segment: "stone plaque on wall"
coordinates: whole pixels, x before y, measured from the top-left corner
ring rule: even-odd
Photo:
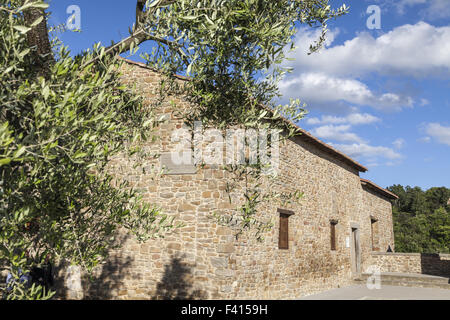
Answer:
[[[172,157],[172,153],[163,153],[160,157],[161,169],[163,170],[164,174],[171,175],[194,174],[198,171],[195,165],[182,163],[180,164],[173,160],[176,157]]]

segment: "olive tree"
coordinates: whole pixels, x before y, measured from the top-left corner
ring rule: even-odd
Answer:
[[[225,129],[232,126],[248,128],[276,128],[288,133],[284,137],[292,136],[296,130],[283,117],[295,121],[304,115],[304,108],[298,99],[284,106],[276,103],[279,94],[277,82],[288,70],[281,67],[288,51],[294,48],[293,40],[300,24],[321,28],[322,34],[310,48],[311,53],[319,50],[325,39],[328,21],[346,13],[346,5],[332,9],[328,0],[136,0],[136,23],[130,27],[130,35],[108,47],[97,46],[73,57],[64,45],[49,37],[47,22],[48,6],[45,2],[29,0],[0,0],[0,157],[0,261],[11,273],[15,281],[8,298],[47,298],[53,295],[37,287],[28,288],[20,284],[20,276],[27,273],[32,266],[62,258],[90,270],[107,257],[118,229],[124,226],[143,241],[173,228],[174,223],[153,206],[140,200],[139,194],[120,181],[115,181],[107,169],[108,160],[119,152],[136,153],[140,141],[147,139],[158,125],[151,109],[144,107],[139,96],[121,83],[117,55],[128,51],[133,52],[142,42],[153,42],[152,51],[142,54],[149,66],[159,70],[170,81],[176,73],[188,76],[192,79],[176,90],[196,106],[187,121],[200,120],[206,125]],[[253,225],[256,205],[260,196],[256,187],[249,191],[248,201],[241,209],[243,228]],[[249,166],[244,171],[259,180],[261,167]]]
[[[51,293],[43,292],[42,288],[21,285],[20,277],[29,273],[32,267],[62,259],[81,266],[88,272],[105,258],[116,243],[114,238],[121,227],[127,228],[141,240],[160,235],[173,226],[172,222],[155,207],[140,200],[140,196],[123,181],[115,181],[106,167],[110,159],[119,152],[136,153],[135,143],[152,135],[152,128],[155,124],[150,109],[144,108],[140,97],[124,86],[120,81],[118,60],[97,46],[80,56],[72,57],[64,46],[54,47],[54,52],[45,52],[45,43],[50,40],[31,34],[34,27],[45,22],[42,15],[31,14],[27,11],[45,9],[46,3],[27,1],[2,1],[0,8],[0,35],[2,39],[0,48],[0,262],[13,276],[7,298],[36,298],[49,297]],[[95,58],[97,63],[84,64]],[[27,22],[30,15],[36,20]]]

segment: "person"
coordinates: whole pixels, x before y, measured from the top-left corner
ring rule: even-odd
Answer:
[[[48,260],[47,263],[41,267],[33,267],[30,273],[31,275],[31,281],[37,285],[41,285],[45,289],[46,293],[52,285],[53,287],[53,269],[51,264]]]
[[[30,288],[32,284],[39,285],[45,288],[45,292],[49,292],[48,291],[52,285],[53,286],[54,281],[53,276],[53,268],[51,263],[47,260],[46,264],[41,267],[36,266],[32,268],[30,272],[24,274],[21,268],[18,269],[19,282],[24,284],[26,288]],[[6,278],[6,292],[8,293],[12,291],[15,280],[11,272],[9,272]]]
[[[28,287],[30,286],[30,282],[31,278],[29,273],[23,273],[21,268],[19,268],[18,273],[19,279],[19,283],[24,283],[25,286]],[[8,274],[6,278],[6,290],[7,292],[11,292],[12,291],[15,280],[14,277],[11,272],[8,272]]]

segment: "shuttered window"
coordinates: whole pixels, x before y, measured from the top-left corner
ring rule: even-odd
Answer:
[[[330,222],[330,234],[331,250],[336,250],[336,229],[337,221],[333,220],[331,221]]]
[[[378,225],[377,221],[375,218],[371,218],[371,229],[372,251],[377,251],[379,250],[377,244],[378,240],[377,242]]]
[[[288,230],[289,230],[288,225],[288,221],[289,216],[288,215],[280,214],[280,221],[279,240],[279,249],[288,249],[288,235],[289,237]]]
[[[289,249],[289,217],[294,214],[293,213],[292,211],[283,209],[278,209],[279,215],[280,213],[279,230],[279,249]]]

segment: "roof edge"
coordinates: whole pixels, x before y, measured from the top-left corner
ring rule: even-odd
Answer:
[[[371,181],[366,179],[360,178],[361,183],[363,186],[367,186],[387,197],[395,200],[400,198],[397,195],[377,185]]]
[[[341,158],[345,162],[351,165],[356,168],[361,172],[367,172],[368,170],[366,167],[359,163],[342,152],[334,148],[333,147],[317,138],[307,131],[301,128],[296,124],[290,120],[280,115],[280,118],[284,121],[288,123],[292,126],[297,129],[297,131],[301,133],[301,137],[306,138],[310,141],[317,145],[318,145],[327,151]],[[266,110],[273,113],[273,110],[266,106],[261,106]]]
[[[143,68],[148,69],[154,72],[159,73],[160,73],[160,71],[147,65],[144,63],[135,61],[119,56],[117,58],[129,64],[135,65],[140,67]],[[178,79],[186,81],[190,81],[191,79],[190,77],[182,76],[183,75],[174,74],[174,77]]]
[[[318,146],[336,156],[345,163],[349,164],[355,168],[360,172],[367,172],[368,170],[366,167],[351,158],[345,154],[337,150],[328,144],[315,137],[311,134],[305,130],[301,128],[296,124],[290,120],[282,116],[281,118],[295,128],[304,137],[317,146]],[[143,63],[130,60],[119,56],[118,58],[123,61],[127,63],[151,70],[155,72],[159,72]],[[176,78],[186,81],[190,81],[191,78],[184,76],[179,75],[175,75]],[[273,113],[273,110],[266,106],[261,106],[265,109]]]

